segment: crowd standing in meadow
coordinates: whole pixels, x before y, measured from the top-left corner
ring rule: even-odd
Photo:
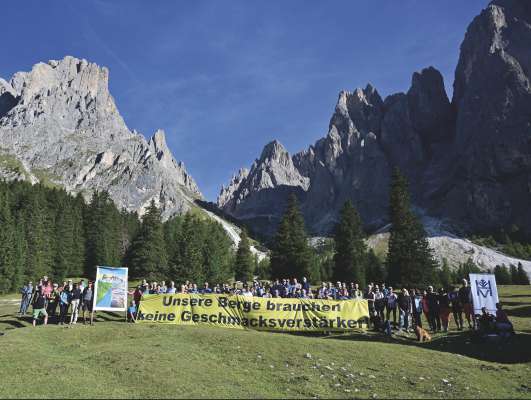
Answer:
[[[62,325],[66,324],[73,325],[77,323],[80,312],[83,320],[83,324],[87,323],[85,313],[88,313],[88,323],[93,324],[94,316],[93,306],[94,300],[94,286],[92,281],[81,280],[76,284],[71,280],[65,281],[61,284],[55,283],[45,275],[34,287],[30,280],[21,290],[22,297],[19,312],[20,317],[26,315],[31,304],[32,308],[33,326],[35,326],[40,317],[43,317],[44,325],[47,325],[49,318],[53,318],[57,324]]]
[[[378,284],[371,283],[364,288],[354,282],[322,282],[318,288],[313,289],[306,277],[301,280],[294,278],[263,282],[255,280],[250,284],[238,282],[231,284],[225,283],[211,286],[207,281],[200,285],[187,281],[177,287],[174,281],[149,282],[145,280],[133,290],[128,293],[133,297],[128,310],[128,320],[135,321],[138,307],[144,296],[160,294],[214,294],[237,295],[248,297],[338,300],[365,299],[368,303],[369,318],[364,322],[369,328],[389,334],[394,328],[400,332],[413,332],[416,327],[423,327],[423,316],[432,332],[449,332],[451,316],[455,330],[463,330],[466,326],[486,334],[490,332],[501,333],[513,333],[513,327],[500,304],[495,316],[483,310],[481,315],[475,316],[473,310],[471,289],[465,278],[460,287],[455,286],[449,289],[429,286],[425,289],[413,288],[396,290],[384,283]],[[28,312],[29,304],[33,307],[33,326],[37,324],[38,319],[43,316],[45,326],[52,317],[57,324],[75,325],[81,311],[83,323],[88,323],[84,313],[88,312],[89,323],[93,325],[94,282],[81,280],[77,283],[68,280],[59,285],[44,276],[34,288],[31,281],[21,289],[22,297],[19,314],[24,315]]]

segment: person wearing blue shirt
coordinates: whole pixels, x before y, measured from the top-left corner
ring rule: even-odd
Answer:
[[[71,293],[67,286],[66,285],[60,293],[59,298],[59,303],[60,311],[59,320],[58,324],[63,325],[66,319],[66,318],[71,300]]]
[[[310,284],[305,276],[304,278],[303,276],[302,281],[302,289],[303,289],[308,293],[310,289]]]
[[[131,301],[130,305],[128,308],[128,320],[129,322],[133,322],[136,320],[137,310],[137,309],[136,305],[134,301]]]
[[[201,291],[202,294],[210,294],[212,293],[212,289],[209,286],[208,282],[205,282],[204,285],[203,289]]]
[[[20,292],[22,295],[19,313],[21,315],[25,315],[27,312],[27,310],[31,301],[33,293],[33,286],[31,281],[23,287]]]

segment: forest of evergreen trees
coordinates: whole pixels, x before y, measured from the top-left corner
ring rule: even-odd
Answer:
[[[237,250],[233,249],[232,242],[220,224],[195,211],[162,222],[160,211],[153,201],[140,219],[137,213],[117,209],[107,192],[95,192],[87,205],[81,195],[73,196],[61,189],[20,182],[0,182],[0,293],[16,291],[25,280],[35,280],[47,274],[56,282],[68,277],[94,277],[96,265],[128,266],[130,277],[141,279],[221,283],[233,280],[250,281],[255,275],[260,279],[306,277],[313,283],[330,280],[346,282],[356,282],[363,286],[370,282],[385,282],[397,286],[401,285],[422,287],[427,284],[448,286],[457,283],[471,272],[479,272],[479,268],[470,260],[452,269],[445,260],[441,266],[435,261],[422,224],[411,208],[407,181],[396,169],[392,177],[389,208],[391,223],[388,254],[385,260],[381,260],[366,244],[366,236],[360,216],[350,201],[345,202],[332,237],[317,243],[310,243],[296,196],[290,197],[287,208],[271,243],[270,259],[259,260],[250,252],[251,240],[244,229]],[[530,284],[522,265],[508,267],[498,266],[493,270],[499,284]]]
[[[66,277],[94,277],[96,265],[127,266],[131,277],[154,279],[177,277],[182,279],[222,281],[234,277],[234,268],[232,244],[220,224],[191,213],[184,216],[177,216],[163,223],[158,208],[152,203],[141,220],[136,213],[118,210],[106,192],[95,192],[87,205],[82,197],[69,195],[64,190],[21,182],[0,182],[0,292],[4,293],[17,290],[25,280],[35,280],[46,275],[59,282]]]

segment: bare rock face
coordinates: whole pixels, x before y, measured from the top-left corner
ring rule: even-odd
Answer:
[[[267,214],[270,225],[264,228],[264,223],[257,223],[263,234],[271,233],[283,212],[287,196],[293,192],[298,195],[308,228],[315,234],[329,233],[337,220],[339,210],[347,199],[355,204],[369,227],[377,227],[385,223],[387,216],[389,180],[393,166],[398,166],[414,181],[418,181],[419,171],[429,157],[421,132],[415,124],[424,117],[415,114],[419,108],[425,113],[439,115],[450,110],[448,98],[441,111],[437,109],[441,106],[438,90],[444,87],[440,73],[432,68],[414,76],[413,81],[421,80],[422,84],[414,83],[411,90],[413,98],[401,92],[382,100],[376,89],[370,85],[352,91],[341,91],[334,112],[331,118],[327,135],[308,149],[293,156],[290,163],[286,158],[287,152],[283,152],[283,161],[277,163],[277,174],[294,178],[285,180],[279,185],[271,184],[266,187],[249,185],[250,179],[233,179],[229,186],[232,191],[222,190],[218,205],[231,215],[257,224],[255,210],[261,210],[262,216]],[[425,74],[438,75],[439,79],[423,79]],[[430,82],[441,86],[436,88],[430,87]],[[305,178],[303,185],[299,176]]]
[[[453,103],[457,113],[453,168],[448,169],[450,183],[439,199],[439,213],[450,215],[457,220],[465,220],[480,230],[516,225],[530,233],[531,227],[531,91],[530,83],[531,63],[531,3],[524,1],[493,1],[470,25],[461,46],[461,52],[455,75]]]
[[[269,214],[271,224],[279,219],[288,189],[297,190],[309,230],[317,235],[329,233],[345,200],[352,200],[368,227],[383,225],[387,219],[388,189],[391,170],[396,165],[408,177],[414,203],[432,215],[447,220],[460,230],[478,232],[508,229],[515,224],[531,238],[531,87],[530,83],[531,59],[531,3],[518,0],[495,0],[470,25],[462,44],[460,58],[456,70],[452,103],[448,100],[441,75],[433,66],[413,74],[411,86],[407,92],[394,94],[383,100],[372,86],[350,92],[341,92],[326,136],[308,149],[291,157],[293,163],[278,163],[278,168],[284,168],[296,177],[293,166],[302,177],[309,178],[307,187],[295,179],[263,187],[248,184],[249,179],[233,180],[230,194],[225,191],[219,206],[229,213],[242,219],[252,220],[256,209]],[[267,205],[258,201],[266,190]],[[238,201],[233,201],[231,193],[238,194]]]
[[[142,135],[127,128],[108,90],[108,70],[83,60],[68,56],[62,60],[36,64],[30,72],[17,72],[9,82],[0,79],[0,156],[11,161],[8,165],[17,165],[19,170],[17,177],[45,183],[61,185],[71,193],[81,193],[88,199],[93,190],[107,190],[118,205],[141,213],[153,198],[162,209],[165,216],[186,211],[201,194],[192,178],[186,171],[183,164],[176,162],[166,144],[164,132],[159,129],[148,142]],[[4,177],[11,178],[8,169],[4,164],[0,172]]]

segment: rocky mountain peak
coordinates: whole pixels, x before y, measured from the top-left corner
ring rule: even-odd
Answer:
[[[419,72],[413,73],[411,86],[407,93],[407,97],[411,119],[412,126],[418,133],[425,146],[427,146],[432,143],[449,140],[453,137],[453,129],[449,126],[453,117],[452,108],[445,89],[442,74],[436,69],[430,66]]]
[[[270,163],[274,162],[286,166],[290,163],[291,159],[289,154],[285,147],[277,140],[273,140],[264,147],[261,154],[258,164],[265,163]]]
[[[201,195],[194,181],[181,162],[177,163],[166,143],[164,132],[159,129],[149,141],[135,131],[130,131],[123,120],[108,89],[109,70],[83,59],[68,56],[64,58],[36,64],[29,72],[17,72],[8,82],[0,81],[0,150],[4,157],[16,159],[10,164],[18,166],[16,172],[0,169],[0,174],[11,179],[27,179],[33,182],[39,181],[62,186],[72,193],[82,193],[88,199],[93,190],[107,190],[117,205],[141,213],[153,198],[162,209],[165,217],[186,211]]]

